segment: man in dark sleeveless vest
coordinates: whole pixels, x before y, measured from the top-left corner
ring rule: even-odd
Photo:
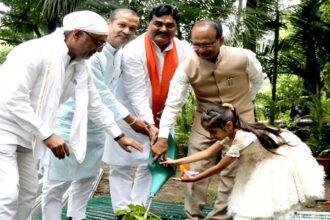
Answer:
[[[175,121],[176,116],[183,105],[190,86],[193,88],[197,101],[197,106],[189,142],[188,154],[193,154],[207,148],[214,143],[207,131],[202,128],[201,123],[201,113],[211,106],[223,103],[229,103],[233,104],[240,114],[247,122],[255,122],[254,113],[253,100],[263,81],[262,68],[254,53],[246,49],[229,47],[223,45],[224,39],[221,26],[215,22],[210,20],[203,20],[198,22],[193,26],[192,33],[192,43],[195,53],[192,57],[180,64],[175,73],[171,82],[165,108],[160,123],[160,128],[157,142],[152,147],[156,159],[162,156],[167,149],[167,136]],[[197,183],[188,183],[185,192],[185,208],[188,219],[232,219],[232,217],[227,215],[227,200],[233,185],[236,167],[236,163],[221,172],[220,176],[217,199],[214,205],[214,210],[204,217],[202,210],[206,203],[207,194],[207,190],[209,183],[209,179],[202,180]],[[201,171],[211,166],[215,163],[215,158],[191,164],[192,170]]]

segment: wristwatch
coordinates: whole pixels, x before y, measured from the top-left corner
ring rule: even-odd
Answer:
[[[122,132],[121,134],[113,139],[117,142],[126,135],[124,133],[123,134]]]

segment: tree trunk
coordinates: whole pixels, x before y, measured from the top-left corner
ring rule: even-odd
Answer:
[[[315,41],[313,39],[309,34],[307,30],[304,35],[307,37],[306,42],[306,58],[305,71],[306,75],[304,78],[304,88],[314,94],[319,94],[321,89],[321,85],[320,72],[319,66],[316,55]]]
[[[278,49],[279,40],[280,16],[279,17],[278,0],[276,3],[276,16],[275,20],[274,39],[274,56],[272,80],[272,104],[270,118],[270,122],[273,126],[275,121],[276,105],[276,96],[277,78],[278,58],[278,53],[279,47]]]
[[[48,18],[47,21],[47,30],[48,34],[49,34],[55,31],[57,27],[58,22],[58,18],[57,17],[55,18]]]

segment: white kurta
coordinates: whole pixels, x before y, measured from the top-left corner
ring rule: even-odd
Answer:
[[[167,138],[169,134],[171,129],[175,122],[177,114],[181,109],[185,102],[185,98],[189,90],[190,85],[189,80],[186,73],[184,72],[183,68],[179,65],[172,79],[170,86],[168,97],[166,101],[166,105],[164,109],[160,123],[160,128],[158,137]],[[262,85],[264,76],[263,76],[261,64],[257,59],[254,53],[249,50],[243,49],[241,51],[246,54],[248,62],[246,69],[248,75],[250,87],[250,95],[253,100],[260,89]]]
[[[104,131],[89,120],[87,132],[87,147],[86,156],[83,162],[80,164],[74,156],[68,157],[62,160],[59,160],[50,154],[49,163],[45,167],[45,178],[43,182],[43,196],[42,201],[43,219],[59,219],[62,212],[62,202],[63,193],[70,187],[69,197],[67,211],[67,216],[71,216],[75,219],[86,219],[86,209],[88,198],[92,189],[94,180],[99,172],[101,165],[102,157],[104,149],[104,142],[105,138]],[[90,66],[92,70],[93,80],[103,102],[109,109],[113,111],[117,120],[124,118],[129,114],[125,107],[118,102],[111,93],[111,89],[116,86],[116,82],[121,72],[120,67],[122,50],[116,51],[108,42],[104,47],[101,53],[96,53],[90,60]],[[69,140],[71,131],[71,122],[76,108],[74,96],[72,97],[62,105],[58,113],[56,131],[59,134],[66,140]]]
[[[87,148],[85,160],[80,165],[74,156],[68,157],[63,160],[59,160],[52,155],[51,154],[49,159],[48,176],[49,180],[66,181],[71,181],[94,176],[98,174],[104,149],[104,144],[105,138],[104,131],[91,121],[88,122],[87,139]],[[116,87],[117,81],[120,76],[121,72],[120,68],[121,64],[122,50],[116,51],[111,45],[107,43],[101,53],[96,53],[89,61],[92,72],[94,83],[103,102],[114,114],[116,120],[120,120],[127,116],[129,113],[125,107],[121,103],[116,100],[111,91]],[[72,97],[63,104],[62,104],[58,112],[56,127],[56,132],[67,141],[69,141],[71,128],[71,124],[75,108],[75,102],[74,97]]]
[[[34,153],[36,158],[42,158],[47,148],[42,141],[54,133],[56,115],[59,105],[72,95],[78,85],[82,92],[76,94],[85,94],[82,101],[84,108],[79,108],[83,116],[88,112],[88,116],[108,132],[115,137],[121,133],[113,118],[113,114],[102,103],[93,83],[89,70],[84,60],[70,61],[67,45],[64,41],[63,29],[58,29],[53,34],[34,40],[28,41],[14,48],[0,69],[0,148],[1,164],[0,173],[5,174],[0,176],[0,219],[12,219],[18,209],[18,219],[27,219],[36,195],[37,183],[37,173],[35,161],[32,154]],[[81,132],[75,137],[80,137]],[[84,138],[75,140],[83,140]]]
[[[56,32],[39,39],[28,41],[16,47],[7,57],[7,59],[0,69],[0,144],[16,144],[31,149],[32,145],[31,141],[34,134],[42,145],[36,148],[35,156],[40,159],[47,148],[42,141],[51,135],[55,126],[52,122],[58,108],[56,100],[63,102],[74,93],[74,82],[73,82],[76,66],[83,67],[85,60],[69,62],[68,49],[64,41],[63,30],[57,30]],[[112,112],[103,105],[94,85],[89,71],[87,69],[88,79],[88,116],[101,127],[103,128],[113,136],[118,136],[121,132],[114,120]],[[59,94],[59,97],[49,97],[55,101],[49,100],[49,106],[43,107],[53,114],[48,116],[50,123],[45,121],[35,113],[39,98],[41,86],[46,69],[50,59],[56,60],[55,65],[51,67],[53,72],[56,73],[54,79],[58,78],[56,74],[60,75],[61,83],[57,87],[58,91],[53,94]],[[48,87],[60,82],[50,80]],[[60,63],[63,68],[56,66]]]
[[[149,124],[154,124],[152,110],[151,108],[152,90],[146,63],[145,38],[144,33],[128,44],[127,44],[123,50],[122,70],[123,72],[118,82],[118,87],[114,93],[116,98],[134,115],[146,120]],[[119,148],[117,143],[113,139],[112,137],[107,136],[105,146],[104,161],[112,165],[133,165],[146,164],[150,153],[150,143],[147,136],[135,133],[125,122],[121,121],[117,123],[121,129],[127,134],[140,142],[144,148],[144,152],[142,153],[133,150],[131,154],[127,154],[124,150]],[[174,37],[179,61],[180,62],[189,57],[193,51],[186,41],[181,41]],[[160,75],[162,72],[164,61],[164,56],[168,50],[172,49],[173,44],[170,44],[163,52],[155,45],[159,68]]]

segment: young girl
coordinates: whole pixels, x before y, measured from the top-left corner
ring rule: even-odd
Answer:
[[[235,160],[239,160],[239,166],[231,195],[230,195],[228,207],[229,214],[233,215],[235,220],[242,219],[256,219],[254,218],[270,219],[276,215],[280,215],[297,205],[312,199],[324,197],[324,178],[325,174],[322,167],[318,165],[316,161],[312,156],[309,147],[305,144],[296,136],[289,131],[267,126],[260,123],[248,124],[239,117],[231,104],[223,104],[226,106],[215,107],[210,109],[203,113],[201,122],[203,126],[217,142],[205,150],[190,156],[174,160],[168,158],[163,164],[171,164],[178,165],[198,161],[212,156],[224,148],[228,148],[226,153],[218,164],[198,174],[193,176],[187,172],[179,179],[184,182],[190,182],[197,181],[218,173],[228,166]]]

